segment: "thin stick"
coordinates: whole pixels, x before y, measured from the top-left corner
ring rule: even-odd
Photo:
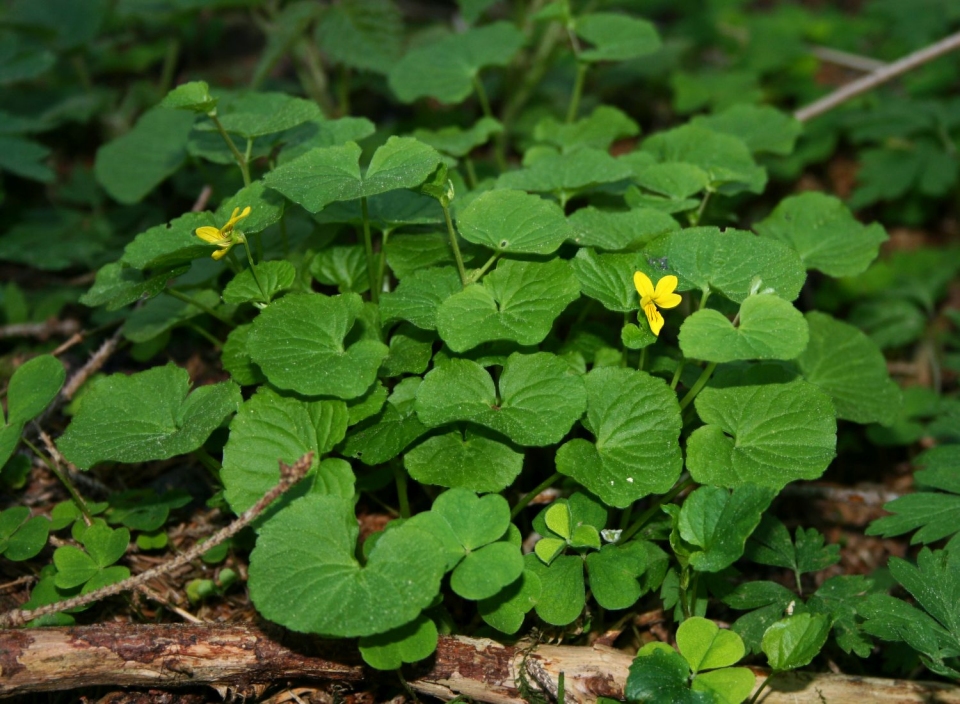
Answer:
[[[150,580],[173,571],[200,557],[204,553],[231,538],[248,525],[277,498],[301,479],[312,465],[313,453],[309,452],[290,466],[280,461],[280,481],[249,509],[241,514],[235,521],[215,533],[207,540],[178,555],[168,562],[122,581],[96,590],[87,594],[31,610],[12,610],[0,616],[0,627],[16,627],[38,617],[86,605],[128,590],[137,589]]]
[[[942,40],[910,54],[836,90],[828,95],[796,111],[793,116],[799,121],[804,122],[823,114],[837,106],[894,78],[960,47],[960,31]]]
[[[75,335],[80,331],[81,327],[78,321],[72,319],[62,320],[50,319],[41,323],[23,323],[0,326],[0,339],[19,337],[31,337],[45,340],[51,336],[70,336]]]
[[[66,383],[61,391],[60,396],[64,401],[70,401],[82,385],[103,366],[116,349],[121,338],[121,329],[119,329],[102,344],[83,367],[76,372]]]
[[[828,47],[820,46],[811,46],[811,53],[817,58],[824,62],[864,72],[870,72],[878,70],[887,65],[886,62],[852,53]]]

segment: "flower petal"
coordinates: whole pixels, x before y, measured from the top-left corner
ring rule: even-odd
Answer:
[[[215,260],[219,260],[226,256],[230,249],[230,246],[214,251],[211,256]]]
[[[224,239],[220,230],[211,226],[206,226],[195,229],[195,235],[206,242],[212,244],[217,244],[223,241]]]
[[[673,292],[676,290],[678,283],[678,278],[673,275],[666,275],[658,280],[655,290],[655,297],[659,299],[659,297]]]
[[[655,290],[651,279],[644,273],[638,270],[634,275],[634,283],[638,292],[642,297],[651,298],[655,295]]]
[[[657,337],[664,324],[664,320],[657,307],[652,303],[646,305],[643,309],[646,316],[652,332]]]
[[[243,219],[249,216],[252,210],[251,206],[246,206],[240,214],[237,219]]]
[[[664,294],[658,294],[654,301],[659,308],[668,309],[678,306],[682,301],[681,295],[674,293],[666,293]]]

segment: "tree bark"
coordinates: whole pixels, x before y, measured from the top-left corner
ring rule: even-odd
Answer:
[[[252,692],[258,685],[314,682],[363,683],[389,677],[395,682],[395,673],[379,673],[363,666],[351,642],[326,640],[275,629],[265,630],[246,626],[105,624],[94,626],[0,631],[0,697],[105,685],[160,689],[204,685]],[[502,645],[492,640],[441,636],[435,656],[404,671],[413,690],[448,700],[460,694],[489,704],[522,704],[524,694],[538,691],[555,701],[559,673],[564,672],[566,702],[592,702],[599,696],[622,698],[631,655],[603,646],[587,647],[542,645],[532,648]],[[960,688],[948,684],[855,677],[818,673],[799,673],[777,676],[760,700],[768,704],[818,704],[823,701],[838,704],[936,702],[940,704],[960,704]],[[757,669],[757,687],[767,676]]]

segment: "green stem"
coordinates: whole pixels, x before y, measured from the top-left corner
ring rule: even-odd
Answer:
[[[474,283],[478,281],[500,257],[500,253],[496,253],[480,268],[472,271],[467,278],[467,283]]]
[[[638,370],[643,371],[646,363],[647,353],[647,347],[643,347],[641,350],[639,363],[638,364]]]
[[[207,340],[217,349],[222,349],[224,343],[200,326],[194,323],[189,323],[188,327]]]
[[[269,298],[258,276],[256,267],[249,245],[245,236],[242,237],[242,241],[252,276],[262,296],[264,303],[269,303]]]
[[[581,62],[578,65],[577,72],[572,95],[570,101],[566,118],[566,123],[571,123],[575,121],[578,110],[581,97],[588,68],[588,64]]]
[[[440,204],[444,213],[446,223],[452,250],[454,255],[463,286],[466,287],[468,280],[457,238],[457,235],[452,220],[448,204],[441,200]]]
[[[490,118],[494,118],[491,108],[489,100],[483,84],[478,75],[474,75],[473,80],[473,84],[484,115]]]
[[[698,226],[701,220],[703,214],[712,195],[712,191],[708,190],[702,199],[697,211],[689,216],[691,226]]]
[[[217,483],[222,486],[221,474],[222,466],[220,462],[213,458],[202,446],[193,452],[195,457],[211,474]]]
[[[250,177],[248,164],[243,154],[241,154],[232,139],[225,130],[215,111],[208,113],[208,117],[212,120],[217,130],[233,155],[236,162],[241,172],[245,187],[250,185]]]
[[[660,497],[642,514],[637,519],[634,523],[621,534],[618,543],[624,543],[631,538],[655,515],[660,511],[660,507],[671,501],[679,494],[686,489],[694,484],[693,479],[681,477],[681,480],[667,493]]]
[[[502,121],[506,132],[516,116],[521,112],[548,70],[551,56],[559,41],[564,35],[564,28],[560,23],[554,22],[547,27],[542,36],[533,58],[532,64],[529,69],[524,72],[524,81],[518,90],[514,92],[502,113]]]
[[[382,232],[381,248],[379,256],[379,262],[377,280],[377,290],[382,292],[386,269],[386,252],[388,239],[391,231],[392,230],[386,229]]]
[[[701,310],[705,308],[708,300],[712,289],[708,288],[703,291],[703,294],[699,303],[698,310]]]
[[[160,77],[159,90],[160,95],[165,95],[170,89],[172,85],[175,71],[180,52],[181,46],[179,38],[173,37],[168,42]]]
[[[468,184],[471,190],[476,189],[477,183],[477,177],[473,161],[469,156],[464,158],[464,163],[466,171]]]
[[[686,358],[682,358],[678,364],[670,384],[671,389],[675,390],[678,384],[687,361]]]
[[[92,515],[86,503],[67,476],[62,470],[25,437],[21,437],[22,442],[30,448],[33,452],[47,467],[54,474],[67,490],[76,506],[84,517],[86,525],[92,524]]]
[[[748,704],[756,704],[759,700],[760,695],[766,687],[767,687],[771,680],[777,673],[773,672],[766,678],[757,690],[750,699]]]
[[[400,514],[402,518],[410,518],[411,512],[408,495],[407,478],[405,470],[401,467],[394,467],[394,474],[398,498]]]
[[[517,516],[534,498],[557,481],[561,476],[560,472],[556,472],[543,481],[532,490],[524,495],[511,510],[511,520]]]
[[[177,290],[172,288],[165,288],[164,293],[195,307],[207,314],[229,325],[235,325],[227,318],[212,308],[198,301],[192,297]]]
[[[681,411],[687,408],[709,380],[717,365],[716,361],[707,365],[703,370],[700,376],[680,402],[680,407]]]
[[[311,40],[307,38],[302,42],[304,61],[311,78],[314,89],[314,98],[326,116],[331,117],[334,111],[332,101],[329,96],[329,90],[327,76],[323,69],[321,58]]]
[[[368,207],[367,201],[366,197],[362,197],[361,202],[362,224],[363,237],[367,263],[368,276],[370,287],[371,301],[376,304],[379,300],[379,292],[377,288],[376,266],[374,256],[372,238],[370,229]]]

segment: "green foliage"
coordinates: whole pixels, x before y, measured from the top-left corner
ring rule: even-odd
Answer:
[[[26,424],[42,413],[59,392],[64,381],[66,373],[62,364],[55,357],[48,355],[40,355],[18,367],[10,379],[7,391],[8,399],[6,420],[0,408],[0,468],[7,464],[17,447]]]

